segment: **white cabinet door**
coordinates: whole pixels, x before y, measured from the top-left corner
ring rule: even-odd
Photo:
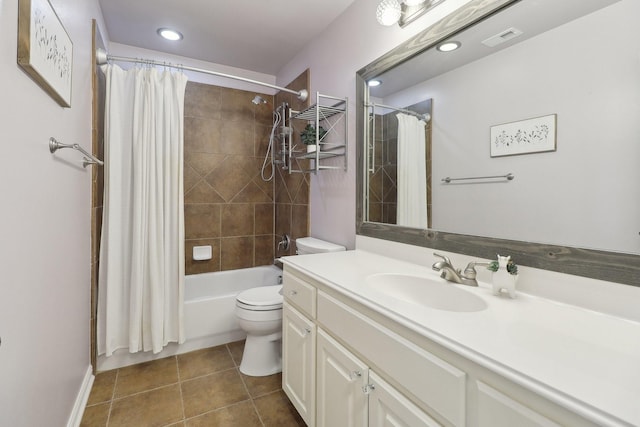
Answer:
[[[369,427],[440,427],[440,425],[418,407],[402,395],[374,372],[370,370],[369,377],[369,382],[372,388],[369,395]]]
[[[285,301],[283,305],[283,332],[282,336],[283,354],[282,388],[309,427],[315,427],[315,374],[316,366],[315,359],[316,327],[313,322],[294,309]]]
[[[478,409],[477,424],[481,427],[509,427],[513,426],[524,427],[559,427],[559,425],[537,412],[512,399],[506,395],[484,383],[478,381]]]
[[[466,427],[466,392],[467,376],[465,372],[450,363],[418,346],[413,342],[369,318],[362,313],[322,291],[317,292],[317,320],[326,330],[363,356],[371,366],[375,366],[379,371],[399,384],[416,398],[416,402],[430,408],[444,420],[456,427]]]
[[[318,328],[317,343],[317,410],[316,427],[366,427],[368,422],[367,409],[367,401],[368,367],[356,357],[322,330]]]

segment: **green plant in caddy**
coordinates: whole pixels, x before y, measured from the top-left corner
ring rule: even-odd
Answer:
[[[518,268],[516,264],[511,260],[507,263],[507,272],[511,274],[512,275],[517,275],[518,273]],[[487,269],[493,272],[497,272],[499,268],[499,264],[498,261],[491,261],[487,267]]]
[[[316,128],[311,124],[307,124],[303,131],[300,134],[302,142],[306,145],[316,145]],[[318,140],[321,141],[327,133],[327,132],[322,126],[318,126]]]

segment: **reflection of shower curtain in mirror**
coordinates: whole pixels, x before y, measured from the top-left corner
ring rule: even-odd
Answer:
[[[400,113],[396,115],[398,120],[397,157],[397,225],[426,229],[428,224],[427,211],[426,166],[426,151],[425,122],[412,115]]]
[[[184,240],[183,156],[184,96],[187,78],[183,73],[161,72],[152,68],[136,68],[126,71],[114,65],[102,66],[106,76],[104,204],[99,270],[98,317],[98,353],[110,356],[116,349],[127,348],[129,352],[148,351],[159,352],[168,342],[183,342]]]

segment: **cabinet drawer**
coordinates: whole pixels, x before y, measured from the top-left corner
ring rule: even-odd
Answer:
[[[465,410],[466,374],[462,371],[379,324],[374,322],[341,302],[320,291],[318,295],[318,321],[322,324],[335,336],[341,339],[359,353],[366,356],[369,362],[378,370],[385,373],[403,387],[430,410],[438,414],[454,426],[465,426]]]
[[[304,312],[308,316],[312,318],[316,318],[316,288],[297,277],[285,271],[283,275],[283,294],[285,298],[295,306]]]

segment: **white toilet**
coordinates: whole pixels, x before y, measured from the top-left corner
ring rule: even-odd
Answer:
[[[267,376],[281,371],[282,302],[283,298],[281,293],[282,285],[264,286],[249,289],[242,292],[236,297],[236,315],[241,329],[247,333],[240,370],[244,374],[251,376]]]
[[[300,238],[295,241],[298,255],[309,254],[321,253],[328,252],[338,252],[347,250],[344,246],[339,245],[318,239],[311,237],[303,237],[305,238]]]
[[[281,359],[282,315],[282,285],[275,286],[264,286],[248,289],[238,294],[236,298],[236,315],[241,329],[247,333],[240,370],[244,374],[250,376],[268,376],[282,371]],[[344,251],[345,247],[309,237],[296,239],[297,253],[299,254]]]

